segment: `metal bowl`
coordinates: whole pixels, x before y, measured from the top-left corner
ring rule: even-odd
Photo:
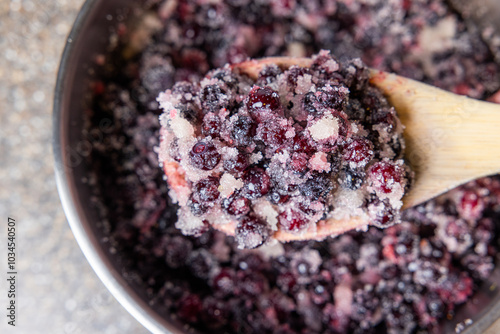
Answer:
[[[57,186],[66,215],[72,230],[85,256],[99,277],[114,296],[133,316],[149,330],[155,333],[184,333],[181,324],[160,314],[161,310],[148,304],[144,288],[127,278],[126,270],[120,265],[119,256],[111,253],[107,238],[97,212],[91,203],[91,190],[89,184],[83,181],[88,176],[89,170],[84,158],[91,153],[91,144],[82,137],[83,117],[86,107],[84,97],[88,91],[88,85],[91,79],[91,69],[96,55],[105,51],[109,43],[109,28],[117,23],[114,19],[117,15],[127,16],[139,2],[132,0],[87,0],[81,10],[69,35],[59,68],[55,93],[53,118],[54,136],[53,141]],[[441,333],[455,333],[458,323],[469,324],[471,319],[473,325],[468,325],[462,333],[483,333],[500,315],[500,293],[496,287],[500,285],[500,269],[496,269],[488,281],[483,284],[479,290],[467,304],[460,307],[454,320],[442,322]]]

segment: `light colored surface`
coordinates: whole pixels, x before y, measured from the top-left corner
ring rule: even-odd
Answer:
[[[69,31],[83,0],[0,0],[0,264],[0,333],[148,333],[145,329],[122,308],[105,288],[89,266],[75,241],[64,216],[55,185],[51,142],[52,130],[52,97],[59,60]],[[6,225],[8,216],[15,218],[18,224],[17,239],[17,268],[18,272],[17,327],[7,326],[6,309],[7,305],[6,280],[7,263],[6,242]]]
[[[0,0],[0,264],[0,307],[3,311],[6,304],[6,234],[5,223],[9,215],[18,221],[18,293],[17,303],[18,309],[17,327],[14,329],[6,325],[5,311],[0,312],[0,333],[121,333],[147,333],[145,329],[139,324],[118,304],[94,274],[75,242],[62,211],[55,185],[51,144],[51,117],[52,97],[57,67],[67,34],[83,0]],[[500,321],[487,332],[487,334],[500,333]]]
[[[373,70],[371,74],[371,82],[383,91],[397,111],[400,119],[405,126],[406,152],[405,157],[411,164],[416,174],[415,182],[404,198],[404,208],[415,206],[471,180],[500,172],[500,130],[500,105],[476,100],[450,93],[429,85],[395,75]],[[240,71],[255,79],[262,68],[269,64],[276,64],[281,67],[288,67],[292,65],[310,66],[311,59],[306,58],[270,57],[265,59],[248,61],[236,66]]]
[[[383,91],[397,111],[400,119],[405,126],[406,152],[405,157],[411,164],[416,175],[414,184],[404,198],[404,207],[412,207],[469,181],[484,176],[495,174],[500,171],[500,130],[500,105],[476,100],[453,94],[419,82],[383,72],[372,71],[371,82]]]

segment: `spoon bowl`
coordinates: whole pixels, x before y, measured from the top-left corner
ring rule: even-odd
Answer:
[[[415,182],[403,197],[403,209],[415,206],[471,180],[498,172],[500,166],[500,137],[500,105],[475,100],[447,92],[438,88],[409,79],[377,70],[370,70],[370,82],[381,90],[395,108],[405,128],[406,158],[415,172]],[[365,219],[356,216],[345,218],[331,218],[320,221],[299,234],[278,228],[272,238],[282,242],[300,240],[322,240],[329,236],[335,237],[352,230],[366,230],[371,223]],[[256,81],[262,69],[273,64],[285,70],[292,66],[311,67],[312,58],[278,57],[267,58],[250,60],[232,65],[231,69]],[[177,162],[164,164],[164,170],[170,186],[177,192],[181,192],[189,187]],[[212,226],[228,235],[235,235],[236,221],[230,223],[214,224]]]

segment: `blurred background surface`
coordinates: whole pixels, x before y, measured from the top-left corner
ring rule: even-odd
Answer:
[[[74,239],[61,207],[54,178],[52,147],[52,102],[57,70],[66,39],[75,18],[84,0],[0,0],[0,264],[0,333],[65,333],[69,334],[90,333],[148,333],[145,329],[112,297],[90,267]],[[7,325],[6,311],[7,303],[7,217],[15,218],[17,222],[17,319],[15,329]]]

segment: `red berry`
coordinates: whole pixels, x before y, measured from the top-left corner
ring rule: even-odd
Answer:
[[[259,246],[265,242],[268,239],[270,232],[269,228],[267,224],[256,217],[252,216],[247,216],[242,219],[238,224],[235,231],[235,237],[239,248],[254,248]]]
[[[287,210],[279,215],[278,218],[280,224],[285,230],[290,231],[296,232],[302,230],[308,225],[308,221],[304,214],[298,211],[294,210]]]
[[[305,172],[308,162],[308,158],[307,154],[303,153],[293,153],[290,163],[290,167],[293,171],[301,173],[301,172]]]
[[[374,154],[369,141],[365,139],[361,138],[356,138],[344,149],[343,156],[346,161],[355,163],[355,164],[360,166],[364,166],[370,161]]]
[[[257,129],[257,138],[263,141],[266,146],[276,149],[286,143],[287,137],[286,138],[287,127],[283,127],[276,119],[272,119],[264,122],[259,125]]]
[[[401,167],[394,164],[390,162],[378,162],[370,167],[369,172],[371,174],[374,188],[378,191],[385,193],[389,193],[393,191],[396,185],[400,184],[401,180],[403,176],[403,170]]]
[[[229,172],[238,175],[242,173],[249,165],[248,159],[243,153],[239,153],[236,157],[230,159],[224,160],[223,165],[224,169]]]
[[[250,200],[238,194],[234,194],[228,198],[224,199],[222,202],[222,206],[229,214],[237,216],[243,215],[247,214],[250,210]]]
[[[210,136],[213,138],[218,137],[220,133],[221,125],[221,121],[219,117],[212,113],[208,113],[203,119],[203,122],[201,127],[201,131],[204,136]]]
[[[269,192],[271,185],[271,180],[269,176],[262,168],[254,167],[246,172],[243,178],[244,184],[244,189],[243,193],[246,198],[251,199],[255,199],[263,196]]]
[[[195,167],[204,170],[212,170],[220,161],[221,157],[214,145],[210,142],[206,142],[200,141],[194,145],[189,153],[190,159],[191,164]]]
[[[250,91],[247,103],[247,107],[249,112],[257,121],[261,121],[266,118],[265,115],[266,113],[270,114],[274,114],[281,106],[280,98],[277,92],[268,87],[262,88],[256,86]]]

